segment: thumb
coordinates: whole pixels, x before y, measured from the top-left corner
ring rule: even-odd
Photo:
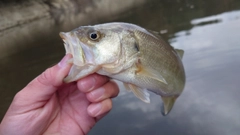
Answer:
[[[64,77],[66,77],[69,72],[71,65],[67,61],[72,58],[71,54],[67,54],[58,64],[46,70],[32,81],[23,89],[19,92],[17,94],[14,99],[15,100],[17,100],[18,104],[23,105],[32,104],[37,102],[41,102],[49,100],[60,86],[64,83],[63,81]]]

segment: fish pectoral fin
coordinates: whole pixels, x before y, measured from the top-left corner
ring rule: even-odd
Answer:
[[[75,65],[72,65],[72,66],[69,73],[67,77],[64,78],[64,82],[67,83],[75,81],[84,77],[95,72],[101,68],[97,66],[84,66],[80,67]]]
[[[161,97],[163,102],[162,107],[161,111],[162,109],[162,115],[166,116],[171,110],[172,109],[175,102],[177,98],[177,96],[171,97],[162,97],[164,96]]]
[[[123,83],[124,86],[127,91],[131,92],[131,88],[130,88],[128,83]]]
[[[137,85],[129,84],[125,84],[128,85],[129,89],[131,89],[131,90],[135,95],[137,97],[143,101],[147,103],[150,103],[150,95],[147,90],[148,89],[144,89],[136,86]]]
[[[142,67],[140,64],[137,64],[137,69],[136,74],[139,74],[143,76],[146,76],[159,81],[165,84],[168,84],[164,78],[160,73],[160,72],[157,71],[153,69],[149,68]]]
[[[178,49],[174,49],[177,53],[182,60],[184,54],[184,50]]]

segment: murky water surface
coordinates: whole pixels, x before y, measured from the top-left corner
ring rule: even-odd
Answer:
[[[192,135],[240,135],[240,82],[239,78],[240,62],[240,2],[237,0],[209,0],[204,2],[200,0],[194,1],[184,1],[178,0],[174,1],[163,1],[153,0],[143,5],[125,12],[109,21],[120,21],[134,23],[149,29],[161,32],[164,38],[170,42],[173,46],[184,50],[183,62],[185,67],[187,80],[184,92],[179,98],[170,114],[164,118],[160,113],[161,99],[156,95],[151,93],[151,103],[147,104],[139,100],[131,93],[122,90],[119,96],[113,100],[113,110],[93,128],[89,135],[103,134],[110,135],[144,135],[148,134],[155,135],[165,134]],[[2,118],[14,95],[31,80],[46,68],[59,61],[64,54],[64,49],[61,41],[57,34],[62,29],[56,29],[56,35],[50,36],[44,40],[40,38],[29,39],[32,45],[17,52],[9,56],[2,58],[0,62],[0,103],[0,117]],[[99,20],[98,23],[104,23],[105,21]]]

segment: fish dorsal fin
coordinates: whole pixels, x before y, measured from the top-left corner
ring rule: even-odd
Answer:
[[[162,41],[164,41],[161,36],[160,32],[153,31],[151,30],[147,30],[147,32],[148,32],[157,38],[162,39]],[[177,53],[181,59],[183,58],[184,50],[178,49],[176,49],[170,45]]]
[[[127,84],[127,88],[129,88],[135,95],[137,97],[143,101],[147,103],[150,103],[150,95],[147,90],[136,86],[136,85],[125,83],[126,86]]]
[[[147,67],[144,67],[140,64],[142,63],[137,63],[139,64],[135,64],[137,65],[137,69],[136,74],[139,74],[143,76],[147,76],[148,77],[159,81],[165,84],[168,84],[164,78],[160,73],[160,72],[157,71],[151,68]]]
[[[174,49],[177,53],[182,60],[184,54],[184,50],[178,49]]]
[[[164,116],[168,114],[171,110],[172,109],[175,102],[177,98],[176,96],[172,97],[162,97],[164,96],[161,97],[163,102],[162,107],[162,115],[164,115]]]
[[[163,39],[162,38],[160,32],[154,31],[147,29],[146,28],[147,32],[148,32],[157,38]]]

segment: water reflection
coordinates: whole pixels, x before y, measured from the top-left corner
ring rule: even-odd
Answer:
[[[193,19],[191,22],[192,25],[204,25],[214,23],[224,22],[223,23],[230,21],[234,21],[238,19],[240,19],[240,11],[230,11],[232,12],[228,12],[217,15],[209,16],[204,18],[198,19]]]
[[[151,0],[144,4],[130,10],[126,10],[123,14],[119,15],[114,18],[108,18],[107,21],[120,21],[134,23],[153,30],[162,32],[164,38],[177,48],[181,48],[185,51],[183,61],[185,67],[187,79],[184,91],[177,101],[171,112],[167,117],[163,117],[160,113],[160,107],[161,101],[158,95],[151,94],[151,104],[146,104],[135,97],[133,93],[130,93],[123,90],[118,97],[113,100],[114,107],[110,114],[98,123],[89,134],[92,135],[96,134],[133,135],[144,135],[149,134],[153,135],[166,134],[191,135],[199,134],[210,135],[227,135],[240,135],[240,90],[239,75],[240,59],[240,18],[240,1],[236,0],[213,0],[205,1],[199,0],[191,1],[187,1],[178,0],[174,1],[164,0]],[[18,52],[1,59],[0,64],[0,86],[1,90],[0,99],[1,104],[0,108],[1,118],[6,110],[14,94],[33,78],[46,68],[59,60],[64,55],[64,50],[62,42],[58,36],[58,32],[64,30],[57,28],[53,28],[54,33],[48,34],[38,29],[39,34],[32,35],[36,38],[31,38],[25,41],[28,46],[17,51]],[[107,20],[101,19],[97,19],[93,21],[88,21],[91,23],[105,22]],[[10,43],[16,45],[13,40],[9,40]],[[26,37],[27,33],[20,33]]]
[[[170,41],[173,46],[177,48],[181,48],[185,51],[183,59],[187,76],[187,83],[184,91],[177,101],[171,113],[166,117],[160,116],[160,101],[159,97],[155,95],[151,95],[151,104],[149,105],[142,103],[136,99],[129,93],[125,93],[114,100],[114,108],[110,115],[99,123],[90,134],[96,134],[100,133],[105,134],[136,134],[141,135],[149,134],[153,135],[166,134],[181,134],[186,135],[199,134],[212,135],[225,134],[238,135],[240,132],[240,109],[239,105],[240,101],[239,82],[239,75],[238,71],[240,66],[240,47],[239,43],[240,27],[239,11],[235,11],[233,12],[228,12],[210,17],[195,19],[189,22],[194,26],[190,29],[184,30],[176,33]],[[209,20],[213,20],[217,19],[222,21],[203,25],[196,25]]]
[[[239,35],[240,26],[239,11],[235,11],[209,17],[193,20],[192,23],[202,22],[213,19],[218,18],[222,23],[212,24],[195,27],[189,31],[192,34],[186,35],[177,33],[178,36],[174,39],[172,45],[176,46],[183,47],[185,51],[185,56],[184,60],[187,76],[187,83],[185,92],[186,98],[190,99],[192,102],[187,102],[183,105],[188,104],[190,111],[191,120],[189,121],[192,125],[199,126],[196,130],[201,127],[208,130],[207,135],[210,131],[214,134],[239,134],[240,129],[236,128],[240,126],[240,109],[239,105],[240,101],[238,97],[240,96],[238,78],[240,74],[238,72],[240,65],[240,60],[238,59],[240,56]]]

